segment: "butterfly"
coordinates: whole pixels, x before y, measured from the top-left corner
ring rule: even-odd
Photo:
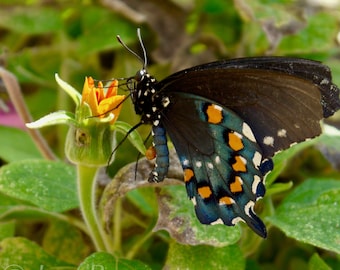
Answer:
[[[273,167],[272,157],[277,152],[290,147],[291,145],[319,135],[321,133],[320,120],[331,116],[340,108],[339,89],[332,81],[330,69],[319,62],[305,59],[281,57],[260,57],[225,60],[200,65],[177,72],[159,81],[146,71],[147,57],[139,29],[138,36],[144,55],[143,59],[126,46],[118,35],[119,42],[142,61],[143,66],[130,80],[130,94],[136,114],[141,116],[141,124],[152,124],[153,146],[156,153],[155,166],[149,177],[149,182],[161,182],[167,175],[169,164],[169,152],[167,144],[167,135],[171,139],[183,169],[187,194],[193,203],[197,217],[202,224],[222,224],[233,226],[240,221],[245,222],[255,233],[265,238],[267,234],[265,225],[255,213],[254,208],[256,201],[265,195],[264,177]]]

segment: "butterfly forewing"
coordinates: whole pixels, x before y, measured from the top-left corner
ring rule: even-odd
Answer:
[[[320,106],[321,94],[317,86],[313,83],[284,73],[262,70],[236,69],[215,69],[211,70],[201,70],[190,72],[184,72],[170,83],[166,83],[162,89],[166,92],[181,91],[216,100],[225,107],[233,111],[243,119],[251,127],[258,142],[261,146],[264,156],[271,157],[277,151],[288,148],[292,143],[299,142],[319,135],[321,131],[319,122],[323,117],[322,107]]]
[[[195,74],[198,71],[202,71],[210,77],[216,72],[221,71],[222,73],[230,71],[235,72],[245,70],[253,70],[255,74],[267,73],[268,74],[272,73],[271,79],[275,79],[284,84],[284,79],[280,80],[279,77],[283,74],[289,75],[295,79],[299,78],[307,82],[316,85],[320,92],[322,97],[322,102],[321,102],[324,118],[328,117],[334,114],[340,107],[339,94],[339,90],[337,86],[332,83],[332,79],[331,72],[328,66],[326,66],[319,62],[306,59],[297,58],[281,57],[272,56],[270,57],[252,57],[232,59],[213,62],[196,66],[173,74],[160,82],[159,88],[167,89],[173,83],[183,79],[183,76]],[[217,81],[222,81],[225,83],[226,76],[217,75]],[[198,90],[199,94],[210,97],[210,93],[203,93]],[[181,91],[188,92],[195,91],[194,88],[186,90]],[[216,88],[212,88],[212,92],[216,91]],[[307,92],[309,88],[303,90]],[[212,80],[208,80],[209,84]]]

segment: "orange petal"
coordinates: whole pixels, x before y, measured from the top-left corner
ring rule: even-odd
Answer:
[[[88,85],[89,85],[89,81],[88,83],[89,78],[87,77],[85,77],[85,80],[82,93],[82,102],[87,102],[89,94],[90,94],[90,89]]]
[[[90,107],[92,112],[92,115],[97,115],[99,111],[98,104],[97,94],[94,87],[94,82],[92,78],[93,77],[86,77],[83,89],[82,98],[82,102],[83,102],[87,103]]]
[[[118,80],[113,80],[109,87],[107,92],[106,94],[106,98],[113,97],[111,96],[115,96],[117,95],[118,87]]]
[[[109,112],[113,113],[115,116],[113,121],[111,121],[111,124],[115,122],[119,115],[122,107],[122,102],[124,101],[125,97],[124,95],[118,95],[108,98],[107,98],[101,101],[99,105],[99,110],[98,114],[101,115],[103,115]]]
[[[98,103],[99,103],[105,98],[104,93],[103,85],[101,81],[100,82],[99,80],[98,85],[95,89],[97,97]]]

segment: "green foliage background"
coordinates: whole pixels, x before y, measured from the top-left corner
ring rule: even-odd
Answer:
[[[41,156],[24,130],[0,126],[0,155],[2,167],[0,173],[0,268],[18,264],[24,269],[38,269],[42,265],[47,269],[91,269],[95,264],[111,269],[242,269],[340,269],[340,185],[339,162],[340,138],[338,134],[325,135],[281,153],[275,159],[275,169],[267,178],[267,196],[259,204],[258,211],[269,229],[268,239],[262,240],[242,225],[231,228],[223,226],[202,226],[195,218],[192,205],[188,200],[183,186],[139,187],[138,180],[124,186],[136,166],[119,170],[125,165],[136,160],[138,152],[126,141],[119,150],[110,172],[123,188],[122,197],[112,195],[117,187],[110,184],[104,190],[99,207],[105,224],[115,240],[115,254],[95,253],[77,211],[74,168],[64,162],[43,161]],[[307,1],[278,0],[274,1],[227,0],[101,1],[7,1],[0,2],[0,61],[2,66],[14,73],[20,82],[26,101],[34,119],[57,110],[74,111],[73,103],[62,91],[58,91],[54,78],[55,73],[81,91],[85,75],[101,80],[133,76],[141,66],[139,60],[122,48],[115,38],[117,34],[135,51],[141,52],[135,30],[140,27],[148,55],[148,70],[160,79],[175,71],[194,65],[219,59],[249,56],[274,55],[303,57],[321,61],[331,67],[334,82],[340,85],[340,4],[332,7],[326,6],[327,1],[321,1],[319,6]],[[43,133],[60,160],[65,160],[63,151],[66,127],[44,128]],[[129,101],[124,106],[120,120],[133,124],[139,121]],[[150,127],[142,127],[139,132],[147,136]],[[143,171],[145,162],[141,161],[138,169]],[[5,91],[1,88],[1,98],[6,99]]]

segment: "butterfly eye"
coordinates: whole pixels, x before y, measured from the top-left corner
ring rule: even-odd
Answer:
[[[131,92],[135,90],[136,88],[136,81],[134,77],[130,78],[128,78],[126,82],[126,85],[129,91]]]
[[[146,73],[147,73],[145,69],[140,69],[142,70],[139,70],[136,74],[134,78],[137,82],[138,83],[142,81]]]

